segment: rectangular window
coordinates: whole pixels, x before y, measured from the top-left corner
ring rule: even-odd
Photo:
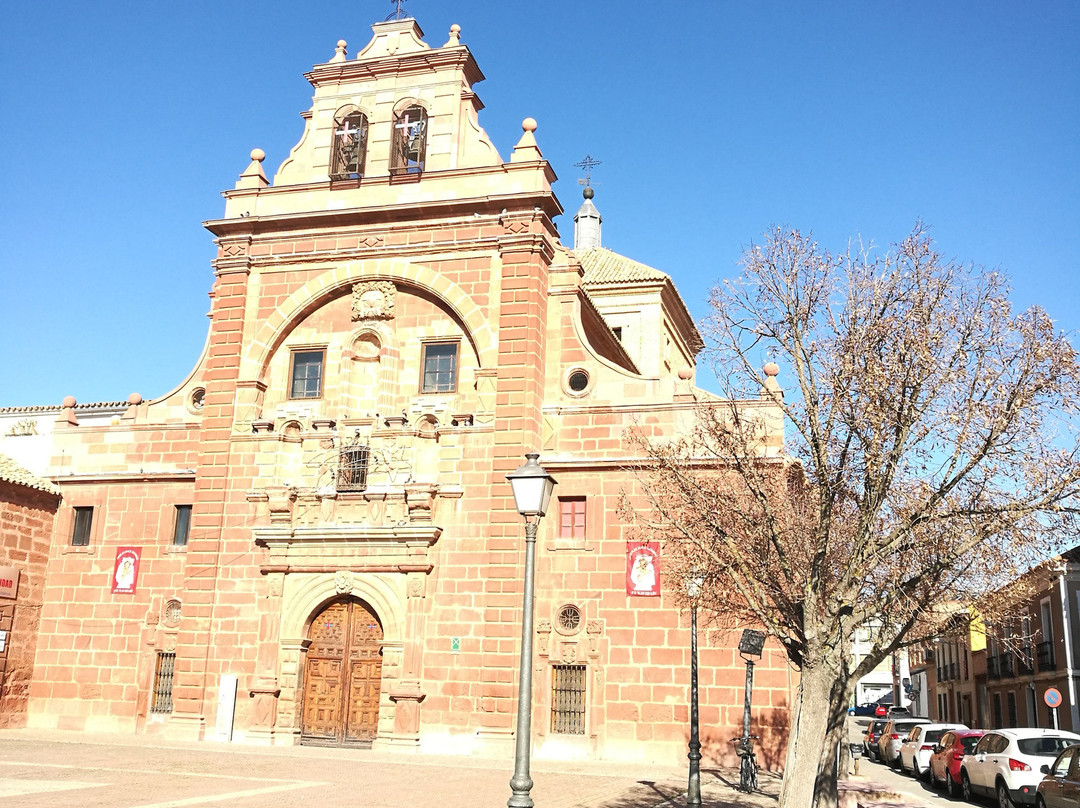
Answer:
[[[992,718],[994,728],[1002,728],[1002,713],[1000,693],[996,692],[992,696]]]
[[[71,546],[89,546],[90,540],[93,511],[93,507],[74,507],[74,525],[71,542]]]
[[[1007,702],[1008,718],[1009,722],[1008,726],[1013,727],[1018,726],[1017,705],[1015,692],[1011,691],[1007,693]]]
[[[423,345],[421,393],[429,393],[452,392],[456,389],[456,374],[458,343],[427,343]]]
[[[559,538],[584,539],[586,526],[585,518],[586,510],[586,497],[559,497],[560,517]]]
[[[175,518],[172,545],[177,547],[186,546],[188,542],[191,521],[192,505],[175,505]]]
[[[585,735],[585,727],[586,665],[554,665],[552,671],[552,689],[551,732],[565,734]]]
[[[368,471],[369,450],[368,446],[355,446],[342,449],[339,456],[337,491],[362,491],[366,489],[366,479]]]
[[[290,391],[289,396],[293,399],[302,399],[319,398],[322,394],[324,351],[320,350],[293,351],[292,360]]]
[[[171,713],[173,708],[172,701],[172,691],[175,657],[175,652],[168,652],[158,651],[151,710],[152,713]]]

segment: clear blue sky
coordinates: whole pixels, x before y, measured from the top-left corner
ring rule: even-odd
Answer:
[[[1080,330],[1077,281],[1080,233],[1080,2],[791,2],[695,0],[679,3],[547,0],[543,3],[407,0],[430,45],[441,46],[454,22],[488,78],[475,88],[486,105],[480,120],[506,160],[527,115],[537,118],[539,145],[561,179],[555,188],[570,215],[581,202],[574,163],[588,153],[604,162],[594,173],[607,247],[671,273],[695,316],[703,316],[709,286],[733,274],[742,248],[775,223],[810,230],[827,246],[840,249],[853,234],[883,244],[902,238],[921,217],[948,256],[1003,269],[1013,277],[1018,305],[1041,304],[1068,331]],[[336,40],[346,38],[352,56],[370,39],[370,25],[393,11],[390,2],[188,2],[180,4],[62,1],[7,4],[0,34],[0,187],[0,406],[58,403],[68,393],[82,402],[160,396],[181,381],[195,364],[204,342],[214,247],[201,222],[223,214],[220,190],[231,187],[256,146],[264,149],[273,172],[300,136],[311,93],[301,73],[332,57]],[[573,240],[570,216],[558,220],[565,243]]]

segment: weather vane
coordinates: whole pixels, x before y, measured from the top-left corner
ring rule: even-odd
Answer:
[[[394,20],[399,20],[409,18],[409,14],[403,10],[402,5],[406,0],[390,0],[395,6],[395,12],[387,16],[386,21]]]
[[[591,170],[596,166],[600,165],[603,161],[596,160],[587,154],[583,160],[573,165],[584,170],[585,174],[585,179],[578,179],[578,183],[587,187],[591,187]]]

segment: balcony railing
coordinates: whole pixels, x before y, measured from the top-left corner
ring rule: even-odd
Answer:
[[[1043,642],[1036,645],[1037,653],[1037,665],[1040,672],[1056,670],[1056,662],[1052,642]]]
[[[1014,674],[1014,655],[1010,653],[992,656],[987,658],[987,670],[988,678],[995,679],[1012,677]]]
[[[1034,671],[1034,665],[1033,650],[1030,646],[1020,652],[1017,658],[1017,669],[1018,675],[1031,675]]]

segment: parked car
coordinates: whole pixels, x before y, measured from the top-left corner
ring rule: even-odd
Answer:
[[[872,702],[850,707],[848,711],[849,715],[857,716],[885,717],[887,709],[883,704]]]
[[[899,706],[888,706],[886,718],[903,718],[912,717],[910,710],[908,708]]]
[[[1035,803],[1037,786],[1044,776],[1041,768],[1048,764],[1069,746],[1080,743],[1080,735],[1058,730],[1030,728],[990,730],[980,740],[972,752],[962,759],[960,774],[961,790],[965,800],[971,800],[977,795],[996,795],[1000,805]]]
[[[863,754],[867,757],[877,757],[878,751],[878,747],[877,742],[883,729],[887,725],[888,721],[884,719],[877,719],[870,722],[864,734],[863,743]]]
[[[1071,746],[1057,756],[1052,764],[1040,767],[1044,777],[1037,787],[1036,801],[1039,808],[1076,808],[1080,803],[1080,746]]]
[[[917,779],[922,779],[927,773],[929,769],[929,759],[935,747],[943,735],[950,730],[964,730],[968,729],[966,725],[957,723],[929,723],[916,726],[912,728],[906,740],[900,746],[899,753],[900,769],[904,772],[909,772]]]
[[[929,719],[923,718],[902,718],[891,720],[887,723],[878,740],[878,759],[883,763],[890,766],[896,766],[899,760],[899,749],[906,737],[915,726],[930,723]]]
[[[965,755],[970,754],[984,734],[985,730],[959,730],[947,732],[943,735],[929,759],[929,775],[931,784],[935,787],[942,783],[950,797],[957,799],[960,795],[960,771],[962,761]]]

